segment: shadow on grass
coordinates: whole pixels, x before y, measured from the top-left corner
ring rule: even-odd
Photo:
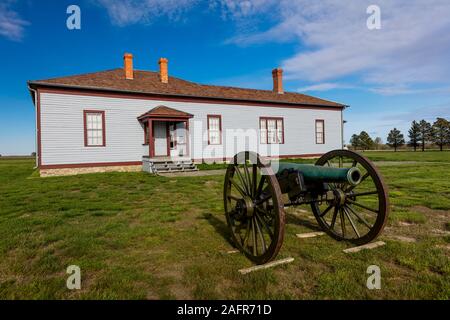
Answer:
[[[313,231],[322,231],[322,230],[316,223],[306,219],[298,217],[292,214],[288,213],[286,213],[285,219],[285,223],[288,224],[293,224],[305,227],[312,230]]]
[[[210,213],[203,213],[202,217],[200,218],[207,220],[210,225],[214,227],[215,231],[219,234],[233,247],[235,247],[235,246],[231,238],[231,235],[229,230],[227,224],[222,221],[212,214]]]
[[[210,213],[203,213],[200,218],[207,220],[210,225],[213,226],[216,232],[223,237],[223,239],[227,242],[232,246],[235,247],[230,232],[226,223],[225,223],[214,215]],[[311,230],[312,231],[323,231],[318,225],[313,222],[306,219],[301,218],[291,214],[286,213],[286,221],[285,219],[286,224],[293,224],[297,225],[302,226]]]

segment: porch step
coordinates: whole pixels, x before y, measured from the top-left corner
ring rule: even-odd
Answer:
[[[198,168],[194,168],[190,169],[186,169],[172,170],[174,169],[166,170],[159,170],[156,172],[157,174],[164,173],[168,173],[185,172],[193,172],[198,171]]]
[[[156,174],[161,173],[181,172],[198,171],[197,167],[191,160],[187,159],[180,160],[156,159],[145,159],[148,165],[143,166],[144,170],[145,171]]]

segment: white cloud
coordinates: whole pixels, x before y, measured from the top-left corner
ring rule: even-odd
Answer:
[[[20,41],[23,39],[25,26],[29,25],[29,23],[21,18],[18,13],[11,9],[10,6],[11,2],[10,1],[0,4],[0,36],[3,36],[10,40],[15,41]]]
[[[406,87],[416,83],[448,83],[450,68],[448,61],[448,54],[450,47],[450,2],[446,0],[432,0],[428,1],[418,0],[376,0],[381,9],[382,26],[381,30],[368,30],[366,26],[367,15],[366,8],[374,2],[370,0],[354,0],[342,1],[328,0],[318,1],[300,0],[292,1],[282,0],[275,4],[271,1],[267,0],[264,8],[272,12],[277,12],[280,18],[274,26],[263,32],[240,35],[229,40],[240,45],[265,42],[273,42],[294,41],[302,45],[302,49],[283,62],[287,79],[315,82],[333,80],[348,76],[356,75],[367,84],[380,86],[379,90],[401,84]]]
[[[385,85],[381,87],[376,87],[369,89],[369,91],[383,95],[388,96],[394,95],[417,94],[429,94],[433,93],[438,94],[445,94],[450,93],[450,87],[443,87],[421,88],[416,88],[408,86],[403,84],[395,85],[390,86]]]
[[[181,17],[182,13],[189,9],[199,2],[199,0],[121,0],[97,0],[98,4],[106,8],[113,24],[120,26],[129,25],[139,23],[152,23],[154,19],[163,16],[167,17],[172,20],[177,20]]]
[[[345,84],[337,83],[318,83],[320,84],[311,85],[303,87],[297,89],[298,92],[319,91],[326,91],[336,89],[346,89],[355,88],[354,86]]]
[[[317,82],[332,83],[347,77],[352,77],[354,83],[367,85],[372,92],[389,95],[414,93],[414,87],[424,84],[438,87],[449,85],[450,64],[447,59],[450,48],[450,0],[379,0],[375,2],[381,9],[381,30],[369,30],[365,24],[369,15],[365,12],[368,6],[374,4],[373,0],[349,0],[345,1],[327,0],[316,1],[306,0],[210,0],[207,6],[209,14],[219,14],[224,19],[230,20],[234,25],[236,35],[224,42],[242,45],[272,42],[291,42],[298,45],[296,53],[282,61],[282,66],[285,70],[285,78],[313,84]],[[150,23],[159,16],[166,16],[176,20],[189,10],[206,3],[199,0],[123,0],[96,0],[106,8],[114,24],[121,26],[136,23]],[[263,25],[267,27],[263,31],[259,29]],[[318,84],[319,89],[328,86]]]
[[[441,117],[445,118],[450,119],[450,102],[441,104],[428,106],[414,109],[410,111],[406,112],[389,114],[381,117],[380,120],[384,121],[395,120],[403,122],[408,123],[412,122],[414,120],[418,121],[422,119],[429,121],[435,121],[437,117]]]

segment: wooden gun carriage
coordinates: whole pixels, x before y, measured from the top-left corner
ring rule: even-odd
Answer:
[[[320,157],[314,165],[265,160],[256,153],[247,151],[236,154],[227,169],[224,185],[224,207],[228,225],[236,247],[252,261],[258,264],[265,264],[276,257],[282,245],[285,225],[285,207],[305,204],[309,205],[321,229],[336,240],[345,240],[357,245],[363,245],[373,240],[381,233],[388,218],[389,204],[387,189],[380,174],[371,161],[359,154],[348,150],[333,150]]]

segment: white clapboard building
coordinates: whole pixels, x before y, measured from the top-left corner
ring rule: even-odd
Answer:
[[[155,164],[165,163],[165,168],[170,168],[170,162],[185,170],[193,167],[192,163],[229,161],[237,152],[244,150],[256,151],[262,155],[280,158],[318,156],[330,150],[342,147],[343,120],[342,115],[345,105],[302,94],[283,91],[282,69],[273,69],[273,90],[261,90],[199,84],[169,76],[167,59],[159,59],[159,72],[133,70],[133,58],[131,54],[124,54],[124,68],[43,80],[29,81],[28,85],[36,110],[37,165],[42,175],[71,174],[85,172],[141,170],[144,163],[144,170],[155,170]]]

